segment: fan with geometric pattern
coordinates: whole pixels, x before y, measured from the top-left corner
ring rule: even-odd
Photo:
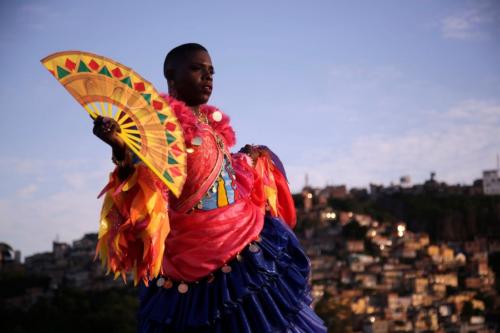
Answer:
[[[40,61],[95,120],[97,116],[111,117],[117,121],[121,130],[119,134],[127,145],[169,188],[176,196],[180,196],[186,177],[186,148],[182,128],[172,109],[151,84],[131,69],[115,61],[105,57],[86,52],[76,51],[65,51],[52,54]]]

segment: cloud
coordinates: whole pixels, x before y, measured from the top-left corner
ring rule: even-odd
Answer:
[[[500,13],[497,7],[493,1],[480,1],[474,2],[474,6],[462,10],[446,17],[441,20],[441,30],[442,36],[446,39],[471,40],[482,40],[490,38],[490,28],[498,29],[498,24],[500,20]]]
[[[406,122],[408,121],[408,111],[412,110],[421,114],[432,105],[441,102],[450,95],[449,88],[436,81],[409,76],[402,67],[394,65],[378,65],[369,67],[363,66],[337,66],[330,73],[328,85],[328,103],[324,109],[329,109],[333,107],[339,110],[345,110],[346,116],[353,117],[358,114],[364,118],[368,115],[378,118],[378,119],[403,115]],[[408,100],[413,101],[409,105]]]
[[[12,11],[11,15],[15,20],[16,29],[22,26],[38,32],[43,32],[51,22],[60,19],[61,16],[60,9],[54,5],[46,4],[42,4],[38,2],[28,2],[20,4],[13,4],[17,7]]]
[[[306,165],[291,165],[288,169],[295,192],[303,185],[304,174],[308,173],[311,183],[316,186],[323,186],[328,183],[367,187],[370,182],[383,183],[387,184],[398,179],[402,175],[410,175],[416,183],[426,179],[431,171],[437,172],[438,179],[450,183],[472,183],[474,175],[481,176],[483,170],[493,166],[496,154],[500,152],[500,137],[497,132],[500,125],[500,104],[494,101],[466,100],[441,113],[435,112],[431,122],[427,126],[413,129],[399,135],[378,133],[365,135],[356,138],[349,147],[341,151],[333,152],[327,149],[316,149],[303,154],[302,160],[310,162]],[[310,161],[320,161],[315,163]]]
[[[0,163],[0,172],[3,178],[3,194],[0,198],[0,240],[9,243],[13,248],[21,250],[24,256],[43,251],[49,251],[53,240],[58,235],[61,241],[68,242],[81,238],[84,233],[97,231],[98,225],[98,218],[101,201],[96,198],[99,192],[106,182],[108,173],[112,167],[110,161],[76,160],[52,160],[17,158],[1,158]]]
[[[80,238],[84,233],[97,231],[98,224],[99,202],[96,198],[96,191],[90,190],[85,191],[71,190],[62,190],[46,196],[38,196],[23,200],[18,198],[0,200],[0,214],[2,218],[0,229],[1,239],[15,248],[21,250],[24,256],[43,251],[49,251],[53,240],[59,234],[61,241],[68,242]]]
[[[500,127],[500,102],[496,99],[474,99],[475,89],[459,90],[438,80],[429,79],[425,73],[418,77],[407,75],[402,67],[381,65],[372,67],[354,66],[337,66],[330,72],[329,93],[327,100],[308,109],[319,110],[310,121],[314,124],[307,129],[309,134],[293,145],[284,158],[292,189],[296,192],[303,187],[306,172],[312,185],[319,186],[330,184],[345,184],[349,186],[366,187],[372,182],[387,184],[398,181],[401,175],[410,175],[414,183],[420,183],[428,179],[430,172],[435,171],[439,180],[451,183],[470,183],[481,176],[483,170],[493,167],[496,154],[500,152],[500,137],[497,132]],[[287,139],[292,143],[293,137]],[[300,141],[306,141],[303,146]],[[316,133],[329,133],[321,135]]]
[[[38,185],[36,184],[30,184],[26,186],[21,188],[16,191],[17,196],[23,198],[29,197],[35,193],[38,189]]]
[[[450,109],[447,113],[447,118],[456,120],[460,120],[476,122],[478,121],[486,123],[493,122],[497,121],[500,114],[500,105],[496,104],[491,101],[487,101],[477,100],[471,99],[473,100],[468,100]]]

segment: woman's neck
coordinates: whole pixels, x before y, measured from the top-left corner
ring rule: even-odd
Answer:
[[[208,119],[206,115],[201,111],[201,107],[198,105],[196,106],[188,106],[188,107],[200,123],[208,124]]]

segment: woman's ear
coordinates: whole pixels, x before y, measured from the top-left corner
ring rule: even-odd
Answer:
[[[164,74],[168,81],[173,80],[174,76],[174,70],[171,68],[167,69],[164,73]]]

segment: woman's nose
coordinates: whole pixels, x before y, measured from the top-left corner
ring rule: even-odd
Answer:
[[[212,74],[210,70],[208,69],[204,69],[203,72],[203,78],[208,80],[212,80]]]

